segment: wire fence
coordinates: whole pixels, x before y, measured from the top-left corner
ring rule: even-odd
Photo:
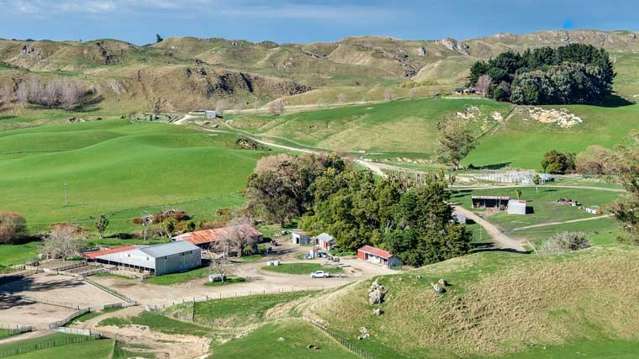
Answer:
[[[51,338],[47,340],[41,340],[30,342],[25,342],[20,345],[16,345],[9,348],[0,350],[0,358],[5,358],[13,356],[37,351],[73,344],[83,343],[95,340],[96,338],[92,336],[77,336],[63,336]]]
[[[358,346],[353,345],[352,341],[343,336],[335,331],[314,321],[310,322],[316,327],[348,349],[350,351],[360,357],[366,359],[372,359],[376,358],[374,355]]]

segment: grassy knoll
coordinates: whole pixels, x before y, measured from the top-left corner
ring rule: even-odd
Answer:
[[[505,211],[486,216],[487,220],[497,225],[508,234],[518,237],[528,238],[532,240],[544,239],[558,231],[568,230],[573,231],[582,231],[594,236],[598,236],[596,241],[602,244],[611,243],[616,227],[613,219],[602,219],[591,221],[520,230],[518,228],[547,223],[592,218],[597,216],[587,213],[581,208],[559,205],[556,201],[561,198],[567,198],[579,201],[584,207],[597,206],[604,208],[618,197],[619,193],[614,192],[583,189],[549,188],[541,186],[537,190],[533,187],[519,189],[522,191],[522,199],[529,201],[528,205],[534,207],[534,213],[525,216],[515,215],[508,215]],[[471,195],[501,195],[516,198],[515,189],[508,189],[498,189],[467,191],[462,191],[453,195],[453,199],[467,208],[471,208]],[[477,210],[478,213],[488,213],[482,210]]]
[[[201,267],[186,272],[178,273],[174,273],[151,277],[145,280],[147,283],[159,285],[170,285],[182,283],[197,279],[203,278],[209,275],[210,271],[209,267]]]
[[[367,302],[368,282],[341,289],[329,296],[321,297],[308,308],[325,320],[329,327],[362,348],[380,357],[439,358],[470,357],[493,357],[517,353],[541,353],[544,346],[555,352],[547,358],[580,358],[578,345],[562,348],[557,346],[583,343],[584,352],[592,351],[591,357],[597,357],[597,353],[614,352],[616,343],[628,343],[617,351],[627,356],[639,343],[639,318],[632,315],[639,307],[633,299],[639,292],[639,278],[631,274],[639,268],[637,258],[639,251],[633,248],[604,248],[600,247],[560,256],[539,256],[489,252],[479,253],[428,266],[398,275],[379,277],[380,282],[388,289],[387,301],[381,306],[385,313],[380,317],[371,316],[372,307]],[[444,278],[452,284],[444,295],[436,295],[428,283]],[[356,340],[360,328],[365,326],[372,336],[364,341]]]
[[[168,309],[166,313],[172,316],[193,319],[195,323],[216,328],[239,327],[264,321],[269,310],[279,305],[309,296],[312,292],[303,291],[297,292],[257,295],[234,298],[228,298],[203,302],[180,304]]]
[[[257,358],[270,359],[283,358],[357,358],[357,356],[348,351],[318,329],[305,322],[296,320],[289,320],[265,325],[247,335],[237,339],[229,341],[219,346],[213,346],[213,357],[218,358]],[[315,345],[311,350],[308,345]]]
[[[277,266],[265,266],[261,268],[264,270],[279,273],[291,274],[300,275],[308,275],[313,272],[321,270],[330,273],[342,273],[343,269],[339,267],[329,266],[325,266],[318,263],[284,263]]]
[[[237,206],[242,203],[241,191],[261,152],[240,150],[234,146],[235,137],[202,133],[185,128],[163,124],[145,123],[132,124],[123,120],[112,120],[4,131],[0,135],[0,196],[3,210],[16,211],[26,216],[29,227],[34,231],[43,230],[51,223],[70,221],[92,228],[95,215],[106,214],[111,217],[110,232],[141,230],[131,223],[131,218],[170,207],[178,207],[195,215],[198,221],[211,217],[217,208]],[[65,182],[68,195],[68,202],[65,206]]]
[[[38,253],[40,243],[36,242],[31,242],[31,243],[15,245],[0,245],[0,271],[3,266],[8,266],[23,263],[36,258]]]
[[[207,336],[211,333],[209,329],[190,323],[173,319],[158,313],[146,311],[137,316],[128,318],[107,318],[99,323],[100,326],[112,326],[123,327],[129,325],[138,325],[147,326],[152,330],[168,334],[177,334],[201,336]]]
[[[367,151],[372,153],[381,152],[390,156],[427,157],[435,151],[438,121],[474,105],[481,110],[481,118],[488,117],[494,112],[499,112],[503,115],[509,111],[510,105],[482,99],[468,99],[462,100],[434,98],[413,100],[402,100],[369,105],[347,106],[338,108],[290,114],[278,117],[266,115],[237,117],[233,119],[233,125],[280,142],[305,146],[323,148],[341,152]],[[485,122],[477,119],[474,123],[478,134],[488,126],[494,125],[494,121]]]
[[[556,125],[523,120],[521,116],[515,116],[491,135],[481,138],[477,147],[466,159],[464,163],[482,166],[500,164],[509,164],[514,167],[540,169],[540,163],[544,153],[552,149],[578,153],[590,145],[596,144],[611,148],[617,144],[626,143],[630,132],[639,127],[636,119],[639,115],[639,105],[632,105],[617,107],[603,107],[584,105],[561,106],[583,119],[583,123],[571,128],[563,129]],[[558,108],[558,106],[545,106],[549,108]]]
[[[538,345],[527,351],[504,356],[499,358],[506,359],[570,359],[574,358],[599,359],[629,359],[636,358],[639,351],[639,342],[619,340],[612,340],[590,341],[583,340],[573,342],[563,345],[548,346]]]

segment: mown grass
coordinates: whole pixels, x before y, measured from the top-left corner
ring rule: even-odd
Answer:
[[[154,284],[159,285],[171,285],[183,283],[193,280],[198,279],[204,278],[210,274],[210,267],[201,267],[186,272],[166,274],[164,275],[150,277],[146,279],[146,283]]]
[[[88,342],[66,345],[32,352],[11,357],[11,358],[22,359],[56,359],[79,358],[106,359],[110,359],[113,348],[113,340],[105,339]]]
[[[137,325],[148,326],[151,330],[169,334],[176,334],[202,336],[210,336],[211,330],[198,325],[173,319],[158,313],[146,311],[137,316],[128,318],[108,318],[100,322],[98,326],[111,326],[124,327],[128,325]]]
[[[264,270],[279,273],[291,274],[300,275],[309,275],[313,272],[318,271],[324,271],[330,273],[342,273],[343,271],[342,267],[326,266],[322,265],[318,263],[282,263],[277,266],[265,266],[260,269]]]
[[[41,244],[38,242],[31,242],[26,244],[10,245],[6,244],[0,245],[0,267],[5,266],[9,266],[17,264],[21,264],[34,259],[37,259],[37,255]]]
[[[70,221],[93,229],[96,215],[105,214],[111,218],[110,232],[142,230],[130,220],[147,212],[154,212],[170,207],[181,208],[194,215],[197,221],[212,217],[217,208],[239,206],[243,201],[241,191],[261,152],[235,149],[235,136],[207,134],[181,127],[154,123],[132,123],[122,120],[112,120],[4,131],[0,136],[0,196],[3,200],[2,209],[19,212],[26,216],[31,231],[43,231],[52,223]]]
[[[213,346],[213,358],[261,358],[265,359],[292,358],[358,358],[354,354],[348,351],[318,329],[308,323],[298,320],[289,320],[280,322],[266,324],[245,336],[227,342],[219,346]],[[309,345],[315,346],[309,349]]]

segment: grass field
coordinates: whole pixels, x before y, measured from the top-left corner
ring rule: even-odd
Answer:
[[[170,285],[182,283],[197,279],[204,278],[210,274],[210,267],[201,267],[186,272],[178,273],[165,274],[165,275],[149,277],[146,281],[147,283],[159,285]]]
[[[219,346],[213,346],[213,358],[239,358],[274,359],[301,358],[324,358],[328,359],[335,358],[354,359],[358,357],[348,351],[318,329],[307,323],[299,320],[288,320],[265,325],[245,336],[225,343]],[[312,350],[307,347],[313,345]]]
[[[583,123],[567,129],[563,129],[553,124],[544,124],[532,121],[525,121],[519,116],[515,116],[503,126],[490,135],[481,138],[477,147],[463,162],[467,165],[484,166],[502,164],[508,164],[514,167],[522,168],[541,169],[540,163],[545,152],[553,149],[577,153],[582,151],[590,145],[596,144],[611,148],[618,144],[628,143],[631,131],[639,128],[639,105],[634,104],[620,107],[603,107],[584,105],[554,106],[545,106],[549,108],[566,108],[571,112],[583,119]]]
[[[503,116],[509,111],[510,105],[482,99],[467,99],[463,100],[434,98],[411,100],[401,100],[370,105],[346,106],[338,108],[290,114],[278,117],[267,115],[233,117],[232,125],[276,141],[297,145],[327,149],[339,152],[351,152],[366,151],[374,154],[380,152],[389,157],[397,156],[428,157],[435,151],[438,121],[448,116],[453,116],[458,112],[463,112],[467,107],[475,106],[481,109],[482,117],[489,117],[494,112],[500,112]],[[478,135],[482,130],[482,126],[495,124],[492,120],[485,123],[479,119],[473,123]]]
[[[211,330],[194,324],[173,319],[158,313],[146,311],[137,316],[128,318],[109,318],[104,320],[99,323],[100,326],[112,326],[123,327],[129,325],[138,325],[147,326],[152,330],[168,334],[177,334],[201,336],[206,336],[210,335]]]
[[[180,304],[166,310],[166,314],[177,317],[193,319],[194,323],[214,328],[242,327],[246,325],[259,323],[264,321],[267,312],[278,305],[293,301],[310,295],[314,292],[302,291],[300,292],[292,292],[273,294],[257,295],[234,298],[228,298],[203,302]]]
[[[578,358],[585,357],[596,358],[598,354],[615,353],[628,356],[639,344],[636,329],[639,325],[638,317],[632,315],[637,305],[632,299],[638,292],[638,280],[632,273],[637,267],[638,249],[624,248],[594,248],[579,252],[560,256],[541,256],[488,252],[475,254],[428,266],[398,275],[381,277],[380,281],[388,290],[387,301],[381,306],[385,313],[380,317],[371,316],[372,307],[367,302],[368,283],[348,287],[315,301],[310,309],[327,322],[328,326],[350,340],[352,344],[378,357],[433,358],[454,358],[458,357],[487,358],[510,354],[512,358]],[[443,296],[436,295],[428,284],[444,277],[451,285]],[[372,334],[368,340],[358,341],[356,336],[363,325]],[[613,282],[606,278],[619,279]]]
[[[6,355],[20,352],[20,355],[12,355],[11,358],[52,358],[56,359],[71,358],[85,358],[89,357],[99,359],[109,359],[113,345],[113,340],[98,340],[91,338],[59,333],[55,333],[41,337],[13,342],[6,344],[0,345],[0,356],[6,356]]]
[[[39,242],[31,242],[31,243],[15,245],[0,245],[0,271],[3,266],[8,266],[17,264],[21,264],[28,261],[33,259],[37,259],[37,256],[40,244]]]
[[[25,215],[32,231],[43,231],[49,224],[66,221],[77,223],[92,229],[95,216],[105,214],[111,217],[109,232],[140,230],[130,222],[133,217],[171,207],[183,209],[194,215],[196,220],[211,218],[217,208],[239,206],[243,200],[240,192],[262,152],[241,150],[234,146],[234,136],[207,134],[180,127],[153,123],[132,123],[122,120],[114,120],[40,127],[5,131],[0,134],[0,194],[2,210],[16,211]]]
[[[317,271],[323,271],[334,274],[343,272],[343,269],[339,267],[329,266],[325,266],[318,263],[282,263],[277,266],[265,266],[261,268],[264,270],[279,273],[291,274],[300,275],[310,275],[310,273]]]
[[[596,220],[520,230],[519,228],[540,224],[590,218],[597,217],[576,207],[559,205],[556,201],[562,198],[577,200],[585,207],[598,206],[604,209],[620,195],[615,192],[599,191],[584,189],[570,189],[548,188],[541,186],[537,189],[533,187],[521,188],[522,194],[521,198],[528,201],[528,205],[533,207],[534,213],[526,215],[508,215],[505,211],[486,216],[487,220],[498,226],[506,233],[512,236],[526,238],[534,241],[548,238],[554,233],[566,231],[579,231],[587,234],[594,244],[612,244],[618,230],[615,220],[608,218]],[[472,208],[470,196],[475,195],[492,195],[509,196],[516,199],[515,189],[491,189],[488,190],[463,191],[453,195],[453,199],[461,204],[466,208]],[[482,210],[476,210],[479,214],[488,212]]]

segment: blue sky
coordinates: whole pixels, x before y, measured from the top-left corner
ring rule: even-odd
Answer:
[[[17,38],[86,40],[100,38],[116,38],[140,44],[152,42],[158,32],[164,37],[173,36],[221,37],[232,39],[271,40],[278,42],[299,42],[330,41],[353,35],[386,35],[406,39],[437,39],[445,37],[470,38],[502,32],[522,33],[550,29],[572,28],[637,30],[639,26],[639,5],[636,0],[388,0],[272,0],[268,1],[250,0],[0,0],[0,38]]]

